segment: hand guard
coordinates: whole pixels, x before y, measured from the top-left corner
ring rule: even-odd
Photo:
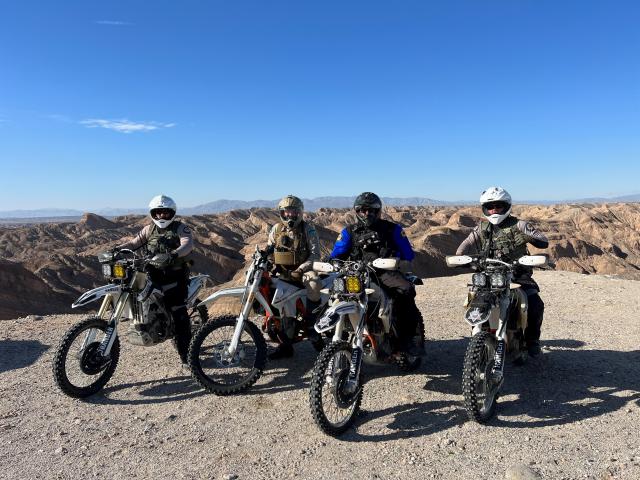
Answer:
[[[160,253],[152,257],[148,264],[156,268],[165,268],[171,265],[173,258],[172,254],[164,253]]]

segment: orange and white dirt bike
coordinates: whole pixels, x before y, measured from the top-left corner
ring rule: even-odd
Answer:
[[[243,392],[250,387],[260,378],[267,361],[267,348],[265,340],[258,326],[275,342],[282,342],[284,334],[294,341],[302,341],[306,336],[303,319],[307,315],[306,308],[307,291],[302,284],[271,276],[269,272],[271,268],[267,253],[256,248],[242,286],[219,290],[203,300],[199,305],[207,307],[225,298],[239,298],[241,306],[239,314],[214,317],[200,328],[193,336],[189,350],[188,360],[192,375],[196,382],[211,393],[225,395]],[[326,306],[329,296],[322,294],[319,310]],[[323,341],[319,340],[313,344],[318,351],[324,347]],[[332,276],[322,279],[323,287],[332,283]]]

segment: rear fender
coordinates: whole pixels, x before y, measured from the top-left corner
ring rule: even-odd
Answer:
[[[72,304],[72,308],[84,306],[105,296],[109,294],[115,295],[121,291],[121,286],[117,284],[108,284],[88,291],[83,294]]]

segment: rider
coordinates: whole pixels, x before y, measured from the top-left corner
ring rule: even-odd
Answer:
[[[548,238],[528,222],[517,218],[511,214],[512,206],[512,199],[509,193],[501,187],[491,187],[482,192],[480,198],[483,214],[486,220],[481,222],[458,247],[455,255],[464,255],[473,245],[479,252],[486,252],[488,256],[510,262],[528,254],[527,242],[540,249],[548,247]],[[539,341],[544,309],[544,304],[539,295],[539,288],[537,284],[532,278],[532,271],[530,267],[519,266],[514,273],[514,281],[521,285],[528,297],[528,323],[525,332],[525,338],[529,355],[533,357],[537,356],[541,353]]]
[[[282,279],[297,282],[302,282],[307,291],[307,302],[304,320],[306,330],[310,340],[318,340],[319,336],[313,328],[313,312],[320,304],[320,296],[321,282],[319,276],[312,269],[313,262],[320,259],[320,245],[318,235],[314,225],[303,220],[304,205],[301,199],[292,195],[287,195],[279,201],[277,208],[279,213],[280,221],[271,228],[268,239],[267,250],[273,256],[274,270]],[[287,328],[283,325],[280,335],[281,342],[269,358],[276,359],[293,356],[293,350],[291,332],[286,333]]]
[[[364,192],[356,197],[354,204],[356,215],[356,223],[350,224],[339,234],[331,254],[331,258],[359,260],[373,260],[377,258],[396,257],[407,263],[411,262],[415,255],[408,238],[399,224],[381,219],[382,202],[377,194],[370,192]],[[424,354],[423,339],[415,337],[420,314],[415,303],[415,286],[399,271],[385,271],[378,274],[379,284],[389,296],[394,299],[394,311],[396,319],[402,319],[396,323],[399,342],[398,349],[415,356]]]
[[[177,207],[173,199],[163,194],[153,197],[149,204],[149,213],[153,223],[144,227],[134,238],[118,246],[119,249],[125,248],[134,249],[145,248],[147,254],[152,257],[149,271],[150,277],[155,286],[169,288],[163,292],[166,309],[173,315],[175,329],[175,345],[182,362],[186,363],[189,343],[191,334],[190,329],[190,322],[187,314],[186,301],[188,293],[189,264],[191,263],[188,256],[193,249],[193,241],[190,227],[175,219]]]

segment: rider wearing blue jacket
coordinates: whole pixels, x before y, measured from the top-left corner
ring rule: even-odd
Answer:
[[[415,254],[407,237],[400,225],[380,218],[382,205],[380,198],[375,193],[365,192],[357,197],[354,203],[357,221],[343,229],[338,237],[331,253],[331,258],[373,261],[377,258],[396,257],[408,262],[414,259]],[[423,339],[418,337],[415,343],[414,338],[418,332],[418,323],[420,313],[415,304],[415,287],[400,271],[383,271],[378,274],[379,284],[387,294],[394,299],[394,307],[396,320],[396,328],[400,343],[397,350],[402,350],[412,355],[423,355]]]

